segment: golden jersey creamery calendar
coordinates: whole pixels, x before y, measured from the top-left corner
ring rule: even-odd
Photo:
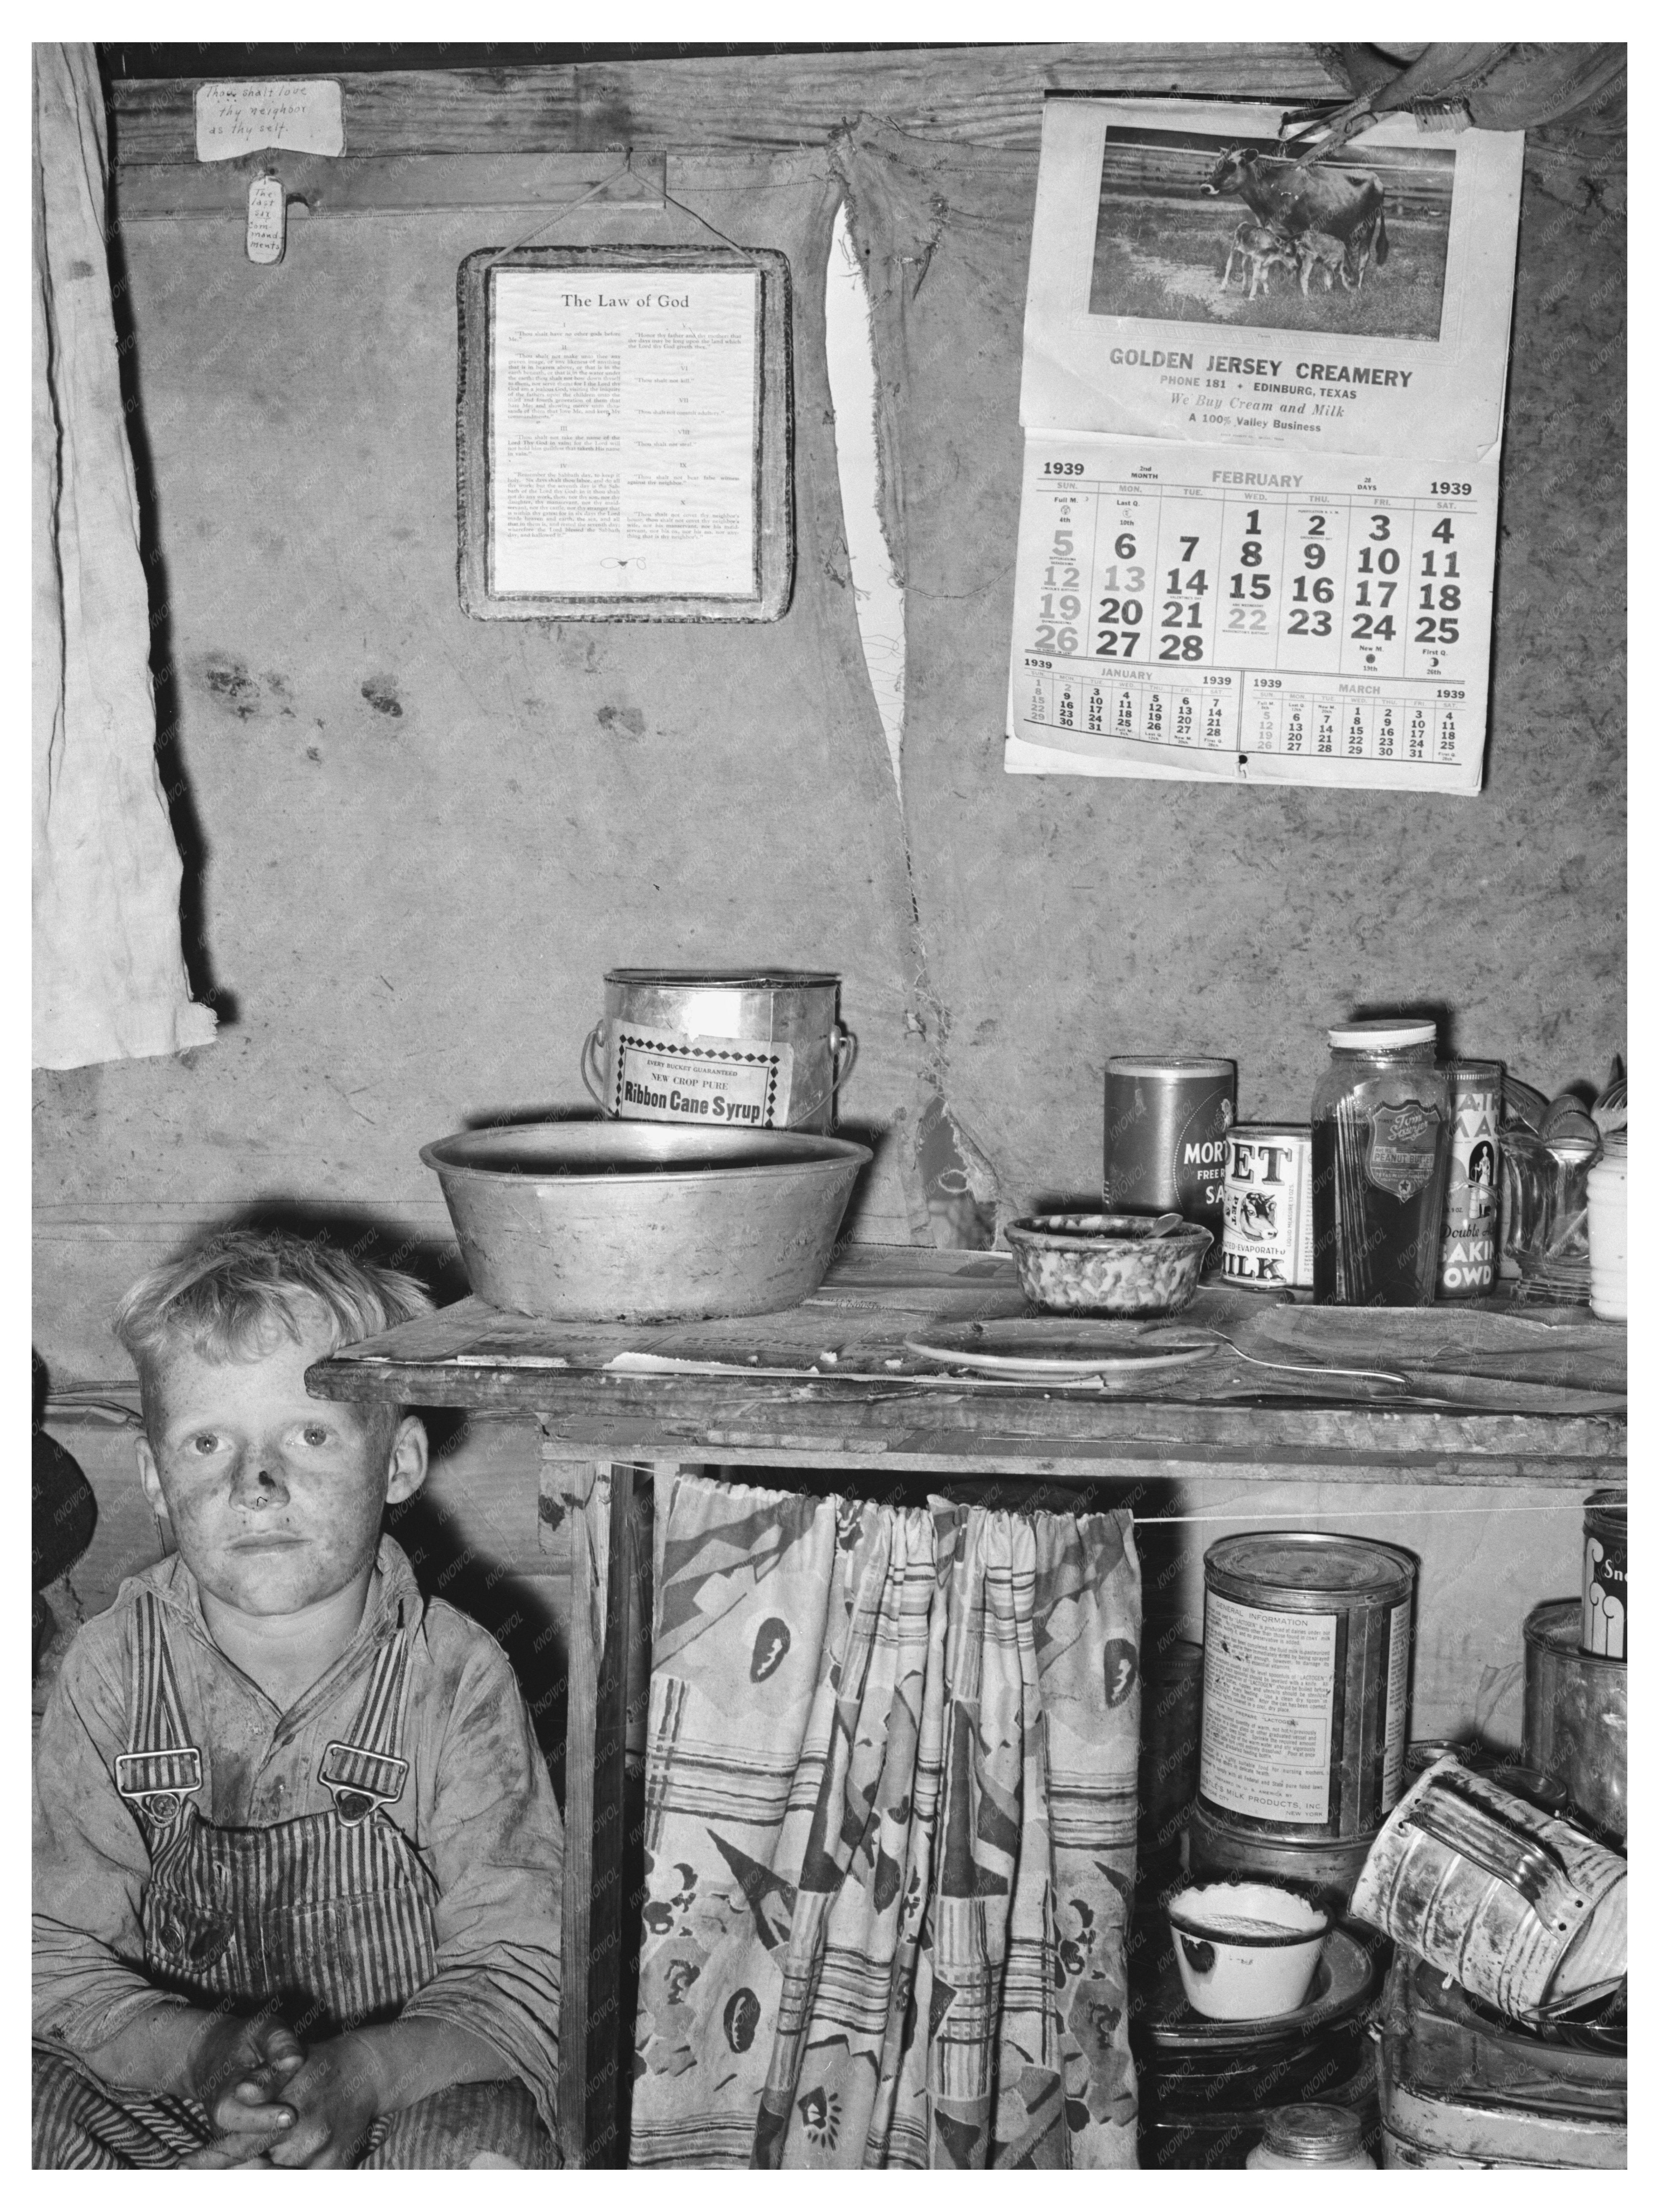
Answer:
[[[1485,743],[1504,381],[1518,207],[1521,136],[1466,131],[1447,140],[1392,121],[1316,164],[1279,149],[1277,111],[1060,97],[1047,103],[1028,306],[1022,412],[1025,437],[1005,765],[1011,771],[1479,792]]]

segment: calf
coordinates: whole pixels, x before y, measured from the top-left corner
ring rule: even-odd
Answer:
[[[1291,242],[1277,230],[1244,220],[1237,226],[1223,272],[1223,289],[1229,286],[1236,261],[1246,276],[1248,300],[1267,290],[1267,271],[1275,265],[1295,270],[1298,265]]]
[[[1320,231],[1307,231],[1293,242],[1302,295],[1308,296],[1310,276],[1316,268],[1323,276],[1328,292],[1334,289],[1336,276],[1340,276],[1345,289],[1355,289],[1355,279],[1350,276],[1347,265],[1347,249],[1342,241]]]
[[[1345,276],[1353,289],[1362,289],[1364,270],[1372,260],[1382,264],[1389,254],[1382,188],[1375,178],[1362,171],[1301,166],[1281,157],[1261,157],[1251,148],[1224,151],[1200,191],[1211,197],[1231,191],[1243,198],[1259,223],[1279,233],[1292,242],[1311,233],[1339,241],[1343,250]]]

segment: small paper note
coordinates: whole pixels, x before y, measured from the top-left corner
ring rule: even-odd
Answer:
[[[284,253],[286,215],[284,191],[280,179],[271,175],[261,175],[250,183],[247,207],[246,252],[250,262],[269,266],[281,262]]]
[[[342,86],[335,81],[306,80],[204,83],[195,91],[197,156],[203,162],[229,160],[253,151],[277,148],[337,157],[344,151]]]

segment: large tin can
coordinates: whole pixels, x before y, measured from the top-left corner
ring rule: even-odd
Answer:
[[[1528,1616],[1524,1627],[1523,1754],[1525,1761],[1565,1784],[1576,1810],[1602,1834],[1621,1841],[1627,1832],[1628,1670],[1623,1662],[1579,1650],[1580,1600],[1571,1598],[1541,1603]]]
[[[769,969],[725,971],[617,969],[605,975],[605,1012],[582,1048],[582,1076],[590,1093],[610,1117],[690,1122],[707,1127],[793,1128],[827,1133],[833,1127],[836,1094],[854,1065],[856,1042],[838,1020],[839,976],[832,973]]]
[[[1237,1071],[1231,1060],[1195,1057],[1114,1056],[1106,1062],[1104,1085],[1104,1199],[1108,1211],[1175,1211],[1210,1230],[1218,1255],[1222,1241],[1227,1134],[1234,1121]]]
[[[1308,1126],[1236,1125],[1226,1139],[1222,1273],[1229,1286],[1266,1289],[1311,1286],[1313,1277],[1311,1130]]]
[[[1512,2017],[1528,2019],[1554,2000],[1616,1980],[1623,1970],[1628,1901],[1628,1862],[1567,1821],[1528,1803],[1498,1782],[1448,1759],[1419,1778],[1372,1845],[1352,1899],[1352,1917],[1383,1930],[1401,1948],[1422,1958],[1473,1995]]]
[[[1261,1532],[1223,1538],[1205,1553],[1205,1669],[1200,1802],[1225,1825],[1268,1838],[1349,1841],[1374,1833],[1401,1795],[1405,1752],[1415,1561],[1392,1546],[1338,1534]]]
[[[1497,1278],[1500,1194],[1498,1127],[1503,1093],[1503,1067],[1496,1061],[1459,1060],[1451,1066],[1451,1131],[1437,1295],[1443,1300],[1489,1294]]]
[[[1627,1492],[1621,1488],[1594,1492],[1584,1502],[1583,1549],[1579,1650],[1620,1661],[1628,1658],[1628,1552]]]

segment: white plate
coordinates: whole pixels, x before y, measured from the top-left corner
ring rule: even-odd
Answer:
[[[939,1331],[931,1339],[906,1337],[904,1350],[939,1363],[994,1375],[1035,1377],[1143,1372],[1194,1364],[1212,1356],[1218,1346],[1212,1342],[1170,1348],[1166,1342],[1137,1346],[1131,1340],[1091,1341],[1089,1334],[1075,1327],[1015,1322],[983,1325],[975,1331]],[[1035,1338],[1024,1333],[1034,1326],[1043,1334]]]

